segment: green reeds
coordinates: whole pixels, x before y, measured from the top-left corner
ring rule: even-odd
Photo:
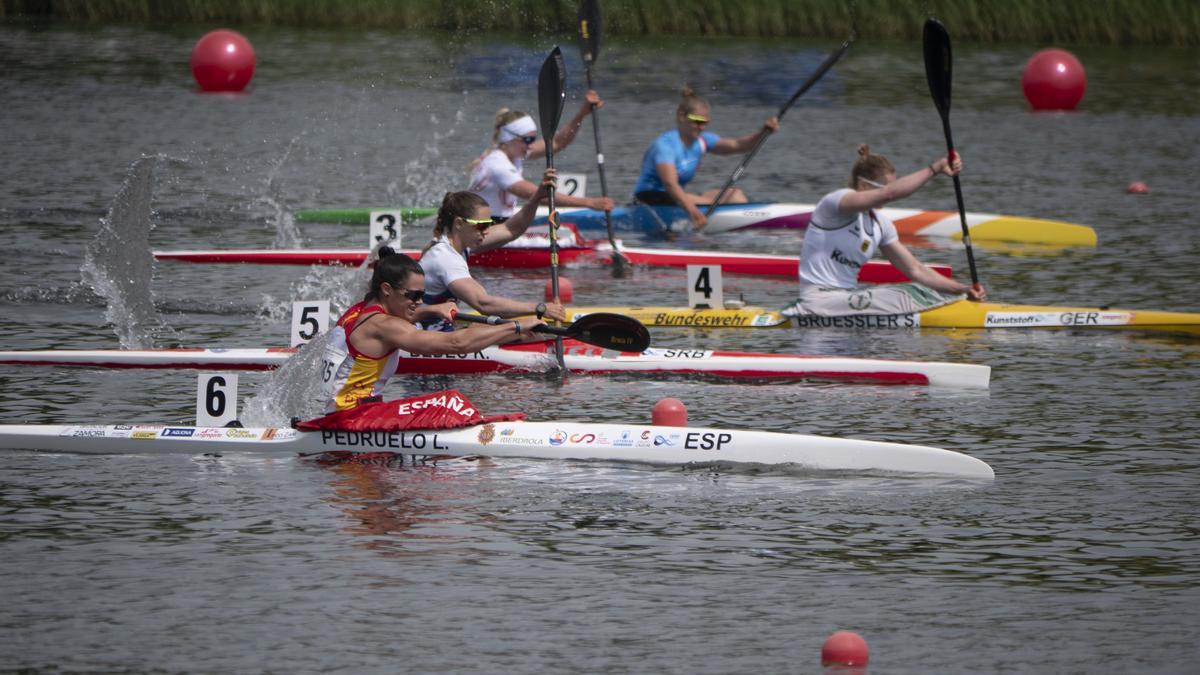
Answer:
[[[608,34],[639,35],[675,34],[762,37],[786,36],[843,38],[854,24],[861,38],[919,40],[923,19],[931,11],[951,27],[956,41],[1186,45],[1200,44],[1200,3],[1195,0],[606,0],[603,4],[605,27]],[[420,29],[527,32],[533,34],[573,32],[577,0],[0,0],[0,19],[9,20],[20,17],[49,18],[74,22],[211,23],[313,27],[355,27],[367,29]]]

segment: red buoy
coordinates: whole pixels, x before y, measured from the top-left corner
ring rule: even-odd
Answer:
[[[652,424],[662,426],[686,427],[688,415],[687,409],[684,403],[677,399],[668,397],[660,400],[655,404],[652,410]]]
[[[573,301],[573,286],[569,279],[559,276],[559,301],[564,304],[569,303]],[[553,300],[553,287],[552,280],[547,280],[544,293],[547,301]]]
[[[821,655],[822,666],[866,666],[869,659],[869,653],[866,641],[857,633],[850,631],[837,631],[828,637],[822,646]]]
[[[255,69],[256,59],[254,49],[246,38],[237,32],[226,29],[217,29],[206,34],[198,40],[193,49],[190,61],[193,76],[203,91],[215,92],[235,92],[242,91],[252,78]]]
[[[1127,186],[1126,191],[1129,194],[1146,194],[1148,191],[1148,187],[1144,182],[1138,181],[1134,181]]]
[[[1062,49],[1045,49],[1036,53],[1025,66],[1021,81],[1023,93],[1034,110],[1074,110],[1084,96],[1087,84],[1086,74],[1082,65],[1074,55]]]

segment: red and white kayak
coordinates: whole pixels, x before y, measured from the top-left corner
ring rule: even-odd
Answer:
[[[690,265],[720,265],[724,274],[740,274],[762,276],[779,276],[797,280],[799,269],[799,256],[792,256],[754,253],[729,253],[717,251],[701,251],[681,249],[664,249],[619,246],[619,252],[633,265],[685,268]],[[863,283],[898,283],[910,280],[889,262],[884,260],[870,260],[860,270],[859,281]],[[606,242],[594,242],[594,258],[590,259],[606,265],[611,263],[612,247]],[[952,277],[952,266],[941,264],[929,264],[930,268],[947,277]]]
[[[584,374],[643,374],[684,375],[756,380],[810,379],[814,380],[884,384],[910,384],[960,388],[987,389],[990,381],[990,366],[954,363],[777,354],[680,348],[653,348],[643,352],[612,352],[569,339],[564,341],[564,362],[570,372]],[[291,348],[239,349],[72,350],[0,351],[0,365],[74,366],[100,368],[133,368],[231,370],[264,370],[278,367],[296,352]],[[478,374],[502,372],[542,372],[554,367],[553,343],[539,342],[490,347],[475,353],[435,356],[403,354],[397,372],[409,374]]]
[[[768,254],[627,247],[618,245],[620,251],[631,264],[643,266],[685,268],[690,265],[721,265],[723,273],[763,276],[776,276],[797,279],[800,257]],[[335,249],[282,249],[274,250],[252,249],[232,250],[160,250],[153,253],[156,259],[211,264],[318,265],[358,266],[368,259],[369,253],[363,250]],[[548,247],[504,247],[468,256],[470,264],[478,268],[547,269],[550,263]],[[559,247],[559,262],[563,265],[607,265],[611,263],[612,247],[606,242],[588,241]],[[859,281],[863,283],[892,283],[908,281],[906,277],[887,260],[871,260],[860,269]],[[932,264],[931,268],[947,277],[953,275],[950,265]],[[419,260],[420,250],[403,250],[405,254]]]
[[[414,463],[436,462],[443,459],[468,456],[619,462],[664,466],[698,467],[730,464],[773,465],[803,471],[859,472],[948,477],[992,481],[995,473],[985,462],[962,453],[933,447],[865,440],[746,430],[561,421],[539,422],[507,421],[449,430],[411,431],[299,431],[288,428],[229,428],[134,424],[120,425],[0,425],[0,448],[90,454],[146,454],[185,453],[193,455],[236,452],[286,454],[344,451],[393,452]]]

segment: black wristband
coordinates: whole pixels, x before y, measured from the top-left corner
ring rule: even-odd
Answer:
[[[522,332],[521,327],[519,321],[513,321],[513,324],[516,335],[520,336]]]
[[[547,305],[543,302],[537,304],[535,310],[536,318],[542,319],[544,315],[547,310]]]

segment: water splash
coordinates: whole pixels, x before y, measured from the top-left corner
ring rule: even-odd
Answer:
[[[282,196],[282,182],[280,178],[281,171],[300,140],[306,134],[302,132],[291,139],[281,156],[272,165],[267,174],[265,192],[255,199],[252,208],[256,215],[262,215],[269,225],[273,226],[275,230],[273,249],[288,249],[299,248],[301,244],[301,235],[292,213],[286,207],[286,203]]]
[[[448,186],[460,186],[465,188],[467,182],[466,165],[447,165],[439,161],[442,156],[440,146],[442,142],[455,136],[466,118],[464,109],[460,108],[454,115],[453,125],[444,133],[433,132],[432,142],[426,145],[421,155],[405,163],[404,168],[403,190],[397,181],[390,182],[386,187],[388,203],[422,205],[430,204],[435,205],[440,204]],[[438,115],[434,114],[430,118],[434,129],[441,128],[442,123]]]
[[[324,351],[329,338],[329,330],[302,347],[298,353],[269,375],[267,382],[244,404],[241,420],[246,426],[286,426],[291,418],[311,419],[323,413],[320,375]],[[370,279],[371,269],[366,261],[358,267],[350,269],[338,266],[323,267],[313,266],[293,291],[293,300],[329,299],[333,316],[338,316],[355,303],[361,300]],[[260,312],[272,320],[285,323],[290,319],[291,303],[264,296]]]
[[[85,284],[107,302],[106,319],[113,327],[123,349],[146,349],[154,346],[156,336],[174,336],[174,331],[161,320],[154,305],[151,286],[154,264],[148,236],[153,228],[151,204],[154,184],[154,172],[159,156],[143,156],[134,162],[106,217],[101,219],[101,226],[85,255],[80,271]]]
[[[325,348],[332,334],[327,330],[306,344],[279,368],[271,373],[268,379],[244,404],[239,420],[246,426],[288,426],[291,418],[311,419],[323,415],[323,406],[320,374]]]

